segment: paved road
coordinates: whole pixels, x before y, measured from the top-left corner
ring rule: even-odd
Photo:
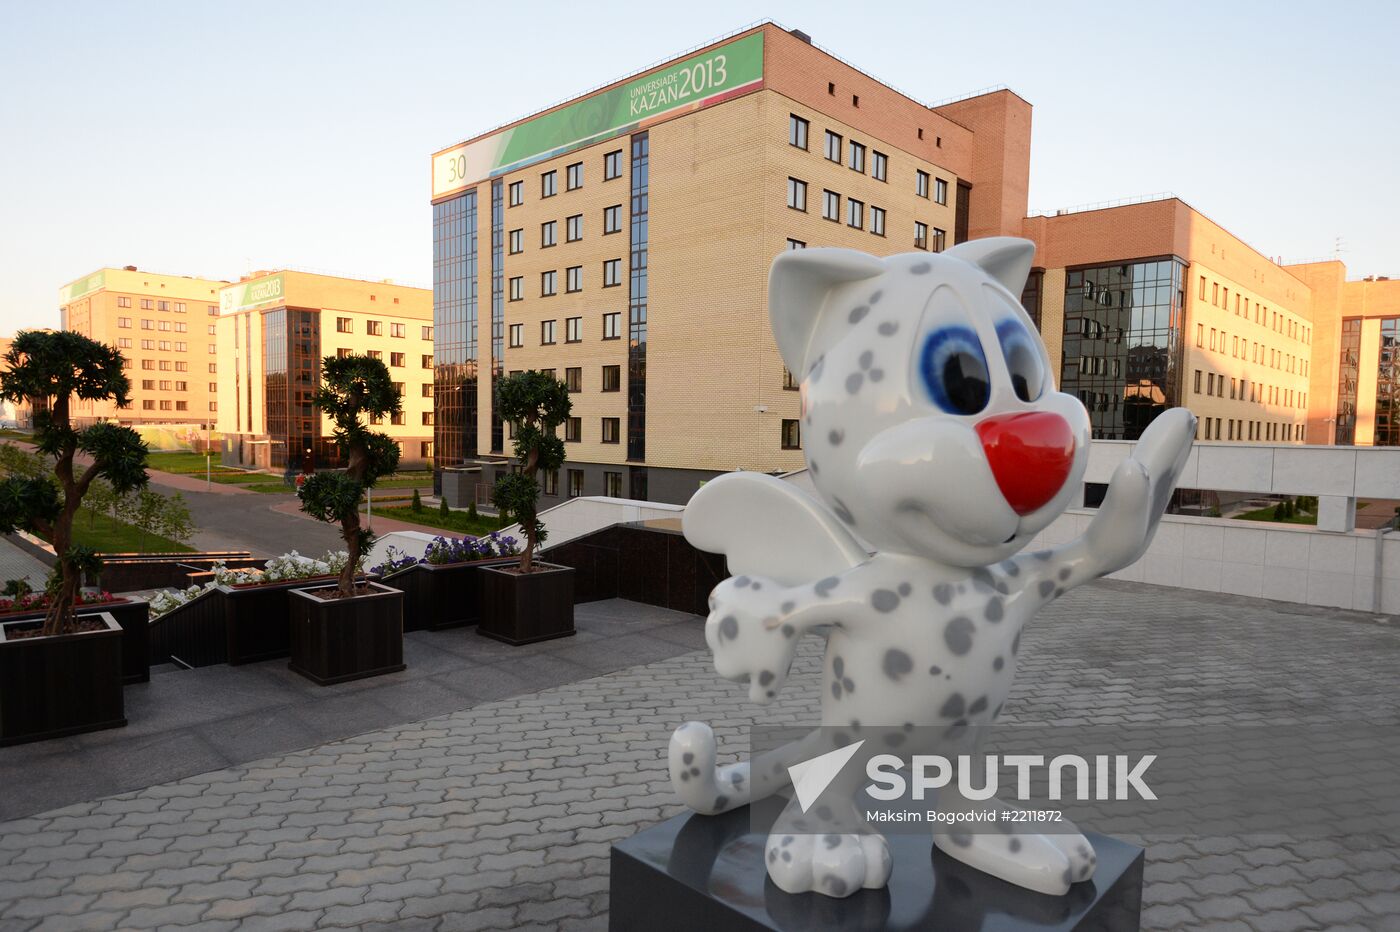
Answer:
[[[740,687],[717,679],[702,651],[437,717],[0,825],[0,924],[8,929],[197,927],[201,928],[606,929],[609,843],[677,812],[663,755],[672,727],[697,716],[714,722],[722,747],[739,745],[756,714]],[[1082,720],[1180,722],[1300,720],[1396,722],[1395,671],[1400,662],[1400,630],[1356,614],[1117,582],[1085,587],[1055,604],[1027,632],[1022,645],[1022,672],[1005,714],[1014,723]],[[1146,929],[1237,929],[1256,932],[1338,928],[1395,929],[1400,910],[1400,847],[1367,837],[1336,841],[1196,837],[1150,843],[1143,921]],[[787,689],[763,722],[814,720],[819,656],[804,648]]]

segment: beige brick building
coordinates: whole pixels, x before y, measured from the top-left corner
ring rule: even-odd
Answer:
[[[817,48],[805,36],[767,24],[433,155],[437,429],[435,466],[449,471],[447,497],[486,496],[494,476],[508,468],[509,432],[492,416],[492,376],[524,369],[552,370],[574,390],[574,419],[564,430],[569,462],[545,483],[545,505],[579,493],[684,502],[705,478],[737,468],[775,472],[801,468],[798,391],[783,367],[767,324],[766,277],[771,259],[783,249],[838,245],[880,254],[942,249],[970,235],[1018,234],[1026,211],[1031,106],[1006,90],[931,110]]]
[[[287,270],[257,273],[221,289],[217,297],[218,429],[223,436],[224,463],[295,471],[340,465],[329,420],[312,408],[311,397],[320,380],[320,360],[326,356],[371,353],[383,359],[403,397],[403,413],[377,426],[399,443],[404,468],[431,462],[433,431],[433,340],[431,292],[426,289]]]
[[[131,405],[120,409],[110,402],[76,401],[72,415],[80,423],[112,419],[124,424],[174,424],[198,428],[211,426],[216,418],[217,360],[213,330],[217,319],[218,293],[225,282],[186,276],[154,273],[128,267],[99,269],[62,287],[59,292],[61,327],[118,348],[127,360],[127,373],[131,383]]]

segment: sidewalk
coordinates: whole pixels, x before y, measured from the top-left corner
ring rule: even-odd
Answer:
[[[0,535],[0,583],[13,579],[25,579],[36,590],[42,589],[49,574],[49,567],[35,557],[20,548],[4,537]]]

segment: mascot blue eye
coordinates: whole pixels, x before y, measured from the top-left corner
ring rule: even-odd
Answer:
[[[952,326],[933,331],[925,341],[920,359],[920,374],[933,402],[947,413],[961,415],[973,415],[984,409],[989,399],[990,383],[987,364],[981,344],[975,332],[966,327]]]
[[[1007,319],[998,324],[996,330],[1015,394],[1023,402],[1035,401],[1042,393],[1044,382],[1044,371],[1041,356],[1036,347],[1034,340],[1018,319]]]

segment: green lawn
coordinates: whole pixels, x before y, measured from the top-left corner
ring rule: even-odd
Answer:
[[[0,438],[20,440],[24,442],[33,443],[34,439],[32,432],[15,430],[15,429],[6,428],[0,430]]]
[[[193,548],[157,535],[146,533],[136,527],[116,520],[105,514],[97,514],[86,508],[81,508],[74,522],[75,543],[106,553],[137,552],[193,552]]]
[[[489,516],[482,516],[473,522],[465,512],[451,511],[447,518],[443,518],[437,509],[426,506],[419,512],[415,513],[410,506],[391,506],[382,508],[375,506],[374,514],[397,520],[419,524],[431,528],[454,531],[455,533],[482,536],[500,528],[497,519]]]
[[[1262,521],[1303,525],[1317,525],[1317,515],[1299,512],[1295,512],[1294,516],[1290,518],[1279,519],[1275,518],[1273,505],[1251,511],[1235,516],[1236,520]]]

